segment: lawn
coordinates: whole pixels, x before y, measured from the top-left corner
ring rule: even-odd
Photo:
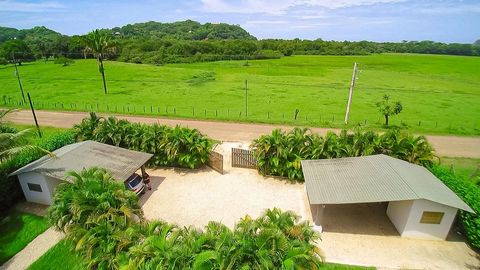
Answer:
[[[45,269],[54,270],[83,270],[87,269],[82,259],[79,255],[72,252],[70,248],[71,244],[65,240],[62,240],[50,249],[45,253],[27,269],[32,270],[36,269],[41,270]]]
[[[449,134],[480,135],[480,89],[480,57],[446,56],[439,55],[383,54],[364,56],[294,56],[271,60],[239,61],[226,61],[186,64],[170,64],[163,66],[143,65],[110,61],[106,63],[106,72],[109,94],[104,95],[100,76],[95,60],[77,60],[70,66],[64,67],[48,62],[25,63],[20,69],[23,86],[31,94],[37,108],[57,110],[105,111],[133,114],[160,115],[191,118],[273,123],[283,123],[314,126],[342,127],[352,70],[353,62],[359,62],[359,72],[352,103],[350,127],[362,123],[373,129],[382,128],[382,119],[374,105],[383,95],[388,94],[394,99],[402,102],[405,111],[390,120],[393,125],[407,125],[413,132]],[[2,66],[0,70],[0,91],[2,95],[0,103],[6,102],[11,106],[20,100],[20,93],[13,66]],[[245,80],[248,80],[248,116],[245,116]],[[296,121],[293,114],[297,108],[298,112]]]
[[[0,265],[4,263],[21,250],[30,242],[49,227],[45,218],[31,214],[23,213],[12,209],[9,214],[0,221]]]

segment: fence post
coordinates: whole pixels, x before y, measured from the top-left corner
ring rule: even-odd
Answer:
[[[196,108],[192,107],[192,114],[194,118],[195,116],[195,109]]]
[[[204,113],[206,119],[207,116],[207,112],[205,108]]]

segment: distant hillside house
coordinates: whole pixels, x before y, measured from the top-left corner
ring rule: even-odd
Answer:
[[[79,171],[92,167],[98,167],[106,169],[115,179],[123,182],[146,163],[152,156],[151,154],[134,151],[92,141],[85,141],[78,143],[68,145],[54,151],[55,157],[45,156],[15,171],[10,175],[17,175],[27,201],[42,204],[51,205],[55,189],[58,185],[64,181],[71,181],[66,176],[69,171]]]
[[[320,227],[328,221],[324,219],[324,211],[330,207],[336,209],[337,206],[352,206],[369,203],[388,203],[386,214],[402,237],[429,239],[446,239],[456,215],[458,209],[470,212],[475,212],[453,192],[431,173],[426,168],[384,155],[375,155],[371,156],[318,160],[308,160],[302,161],[302,169],[304,174],[308,199],[315,225]],[[356,226],[361,226],[362,220],[357,220]]]

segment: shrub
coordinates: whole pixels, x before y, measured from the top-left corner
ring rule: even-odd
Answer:
[[[475,214],[460,210],[460,218],[469,243],[477,248],[480,248],[480,187],[467,179],[458,175],[446,168],[437,165],[430,168],[431,172],[435,175],[452,190],[467,204],[477,213]]]
[[[79,140],[92,140],[133,150],[147,152],[154,155],[147,164],[151,166],[175,166],[187,168],[197,168],[203,165],[208,161],[208,157],[216,142],[201,134],[198,130],[177,126],[173,128],[168,126],[155,124],[151,125],[135,123],[131,123],[125,120],[119,120],[114,117],[110,117],[106,119],[97,117],[95,113],[91,113],[90,118],[85,119],[79,124],[75,126],[75,137]]]
[[[60,64],[64,66],[68,66],[74,63],[75,61],[72,59],[68,58],[64,56],[60,56],[56,58],[54,62],[56,64]]]
[[[91,168],[78,173],[71,173],[75,178],[74,183],[62,183],[58,189],[48,215],[49,221],[59,229],[65,232],[67,240],[73,242],[74,251],[83,256],[89,269],[320,269],[322,261],[321,253],[315,243],[320,237],[307,222],[298,222],[298,216],[292,212],[283,212],[278,209],[269,209],[256,220],[247,216],[238,222],[233,230],[218,222],[210,222],[202,231],[191,227],[180,227],[161,221],[145,221],[142,217],[141,208],[137,205],[138,199],[136,195],[114,180],[103,169]]]
[[[295,128],[289,132],[285,132],[278,129],[274,130],[271,135],[264,135],[253,141],[251,148],[256,159],[258,168],[261,173],[265,175],[271,175],[287,177],[290,179],[303,180],[303,176],[300,163],[302,159],[316,159],[333,158],[352,157],[377,154],[384,154],[404,160],[413,163],[427,166],[431,165],[434,157],[433,150],[431,146],[423,136],[413,136],[395,129],[390,130],[380,135],[371,131],[362,131],[358,129],[350,133],[346,130],[342,130],[339,135],[332,132],[327,133],[324,137],[311,133],[309,129]]]

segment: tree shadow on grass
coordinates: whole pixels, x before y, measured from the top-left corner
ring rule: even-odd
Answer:
[[[7,252],[11,249],[8,248],[17,237],[17,236],[25,225],[25,223],[22,217],[22,213],[12,210],[9,214],[0,221],[0,265],[1,265],[10,259],[15,253]]]

